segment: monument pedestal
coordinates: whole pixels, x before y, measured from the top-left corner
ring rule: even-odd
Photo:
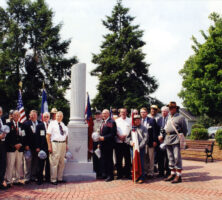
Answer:
[[[68,147],[73,156],[72,160],[67,160],[65,167],[64,174],[64,180],[69,181],[77,181],[96,180],[96,175],[93,171],[93,163],[88,161],[88,126],[85,122],[84,115],[85,111],[86,81],[86,65],[82,63],[72,66],[71,81],[71,90],[70,113],[70,121],[68,125],[69,132],[68,141]]]
[[[69,131],[69,139],[68,143],[69,151],[72,153],[73,157],[72,159],[67,161],[65,166],[64,175],[64,179],[67,181],[81,181],[94,180],[96,179],[96,175],[93,171],[93,164],[92,162],[88,162],[88,125],[86,124],[70,124],[68,125]]]

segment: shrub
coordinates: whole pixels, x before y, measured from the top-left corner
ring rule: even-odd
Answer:
[[[192,127],[192,129],[197,128],[203,128],[205,127],[201,124],[195,123],[197,124],[193,124]]]
[[[220,129],[221,130],[217,130],[215,138],[217,143],[218,143],[220,149],[222,149],[222,130]]]
[[[208,138],[208,133],[207,129],[203,128],[195,128],[191,130],[191,139],[196,140],[207,140]]]

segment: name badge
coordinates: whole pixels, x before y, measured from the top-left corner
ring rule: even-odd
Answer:
[[[45,131],[43,130],[40,131],[40,136],[45,136]]]
[[[21,132],[22,137],[26,136],[25,135],[25,131],[23,129]]]

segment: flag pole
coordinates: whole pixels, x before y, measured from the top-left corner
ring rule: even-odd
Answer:
[[[136,183],[135,176],[136,178],[135,165],[135,158],[134,160],[135,154],[135,145],[133,145],[133,169],[134,175],[133,173],[134,180],[133,178],[134,182],[134,185]],[[134,131],[134,123],[133,119],[134,115],[133,113],[133,109],[131,109],[132,124],[132,131]]]

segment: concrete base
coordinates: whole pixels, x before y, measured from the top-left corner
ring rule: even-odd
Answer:
[[[88,147],[88,125],[86,124],[81,124],[69,123],[68,127],[69,129],[69,138],[68,143],[69,151],[72,153],[73,157],[72,159],[67,161],[65,166],[64,175],[64,180],[73,182],[78,181],[82,181],[95,180],[96,178],[96,173],[93,172],[93,164],[92,162],[88,162],[88,151],[87,153]]]

